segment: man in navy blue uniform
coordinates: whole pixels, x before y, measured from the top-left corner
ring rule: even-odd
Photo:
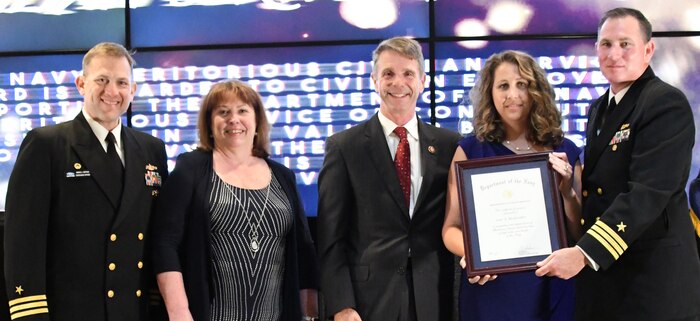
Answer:
[[[149,299],[147,265],[144,258],[147,229],[154,200],[167,173],[164,143],[158,139],[123,126],[119,120],[133,99],[137,87],[132,78],[133,59],[123,46],[112,43],[101,43],[92,48],[83,58],[83,74],[76,79],[77,89],[84,98],[83,110],[72,120],[58,125],[31,130],[22,143],[8,186],[5,229],[5,273],[10,312],[13,320],[51,320],[132,321],[147,320],[146,309]]]
[[[700,320],[700,267],[685,188],[689,173],[695,131],[693,114],[684,93],[657,78],[649,65],[655,48],[651,35],[651,25],[641,12],[626,8],[617,8],[607,12],[600,21],[596,46],[601,71],[610,83],[610,90],[592,104],[589,113],[584,169],[582,177],[583,210],[581,223],[586,232],[574,247],[558,250],[538,264],[537,274],[555,276],[567,279],[577,275],[575,320]]]

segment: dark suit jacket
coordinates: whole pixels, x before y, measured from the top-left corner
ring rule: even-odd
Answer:
[[[198,150],[179,155],[176,167],[163,191],[162,196],[158,203],[153,225],[154,244],[152,253],[155,273],[178,271],[182,273],[190,311],[195,321],[208,321],[210,317],[210,307],[213,297],[211,277],[210,224],[209,214],[213,172],[212,153]],[[318,289],[318,274],[317,263],[312,240],[307,225],[305,213],[297,192],[295,176],[293,172],[279,163],[265,159],[280,183],[293,209],[294,226],[286,237],[282,321],[299,321],[301,316],[299,289]]]
[[[441,238],[445,209],[445,198],[448,170],[460,135],[418,121],[419,140],[423,179],[412,219],[409,215],[383,131],[376,114],[368,121],[327,138],[325,159],[319,178],[318,237],[319,257],[321,261],[321,289],[329,317],[347,307],[356,309],[364,321],[377,321],[396,320],[407,315],[408,293],[405,273],[410,248],[416,310],[418,321],[450,320],[452,314],[454,266],[453,255],[446,250]]]
[[[685,96],[677,89],[663,82],[649,69],[637,80],[607,118],[598,136],[594,127],[599,108],[608,101],[609,92],[592,104],[589,116],[583,176],[583,219],[585,234],[577,244],[600,266],[599,272],[585,267],[577,279],[576,320],[673,320],[700,314],[700,265],[690,219],[685,187],[689,172],[695,130],[692,112]]]
[[[124,190],[120,205],[108,198],[103,189],[108,180],[106,165],[106,154],[81,112],[74,120],[53,126],[31,130],[23,141],[9,182],[6,211],[5,234],[5,273],[8,297],[13,316],[22,320],[121,320],[125,321],[146,320],[145,313],[150,294],[146,283],[148,264],[144,259],[144,243],[148,240],[147,229],[154,199],[160,186],[146,184],[145,175],[158,173],[163,180],[167,175],[166,155],[163,141],[122,126],[125,163]]]
[[[690,215],[694,225],[696,237],[696,241],[698,246],[699,254],[700,254],[700,198],[700,175],[689,183],[689,199],[691,208]]]

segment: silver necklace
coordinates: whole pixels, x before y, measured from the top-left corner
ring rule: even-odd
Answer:
[[[256,222],[253,224],[251,217],[254,215],[250,214],[249,215],[250,201],[249,199],[247,203],[248,207],[244,207],[242,203],[238,197],[231,188],[228,183],[224,182],[224,184],[244,212],[249,228],[249,235],[250,239],[249,248],[251,252],[255,253],[259,251],[260,247],[259,236],[258,231],[261,221],[266,209],[268,203],[270,190],[270,186],[272,185],[272,174],[270,174],[270,182],[266,189],[266,194],[264,203],[263,208],[257,218]]]
[[[505,140],[505,143],[510,146],[517,151],[529,151],[533,148],[528,144],[527,143],[525,148],[523,148],[519,147],[512,144],[511,143],[509,140]]]

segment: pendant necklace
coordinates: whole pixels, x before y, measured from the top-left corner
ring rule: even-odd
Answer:
[[[260,222],[264,214],[268,203],[270,190],[270,185],[272,185],[272,175],[269,183],[266,189],[266,194],[265,199],[262,210],[258,216],[256,221],[254,224],[252,221],[253,214],[249,214],[250,204],[250,200],[247,201],[248,207],[244,207],[242,203],[238,197],[231,188],[228,183],[224,182],[224,186],[226,186],[229,191],[233,196],[243,211],[247,220],[249,228],[249,235],[250,239],[249,248],[251,252],[255,253],[259,251],[260,247],[259,237],[258,230],[260,226]]]
[[[526,147],[524,148],[519,147],[512,144],[511,143],[509,140],[505,140],[505,142],[508,146],[512,147],[515,151],[529,151],[533,148],[528,144],[526,142]]]

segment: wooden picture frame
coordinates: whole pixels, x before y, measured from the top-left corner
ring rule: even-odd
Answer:
[[[562,201],[558,188],[559,180],[548,161],[549,152],[484,158],[455,162],[457,181],[468,276],[489,275],[536,269],[536,263],[542,260],[554,251],[567,246]]]

